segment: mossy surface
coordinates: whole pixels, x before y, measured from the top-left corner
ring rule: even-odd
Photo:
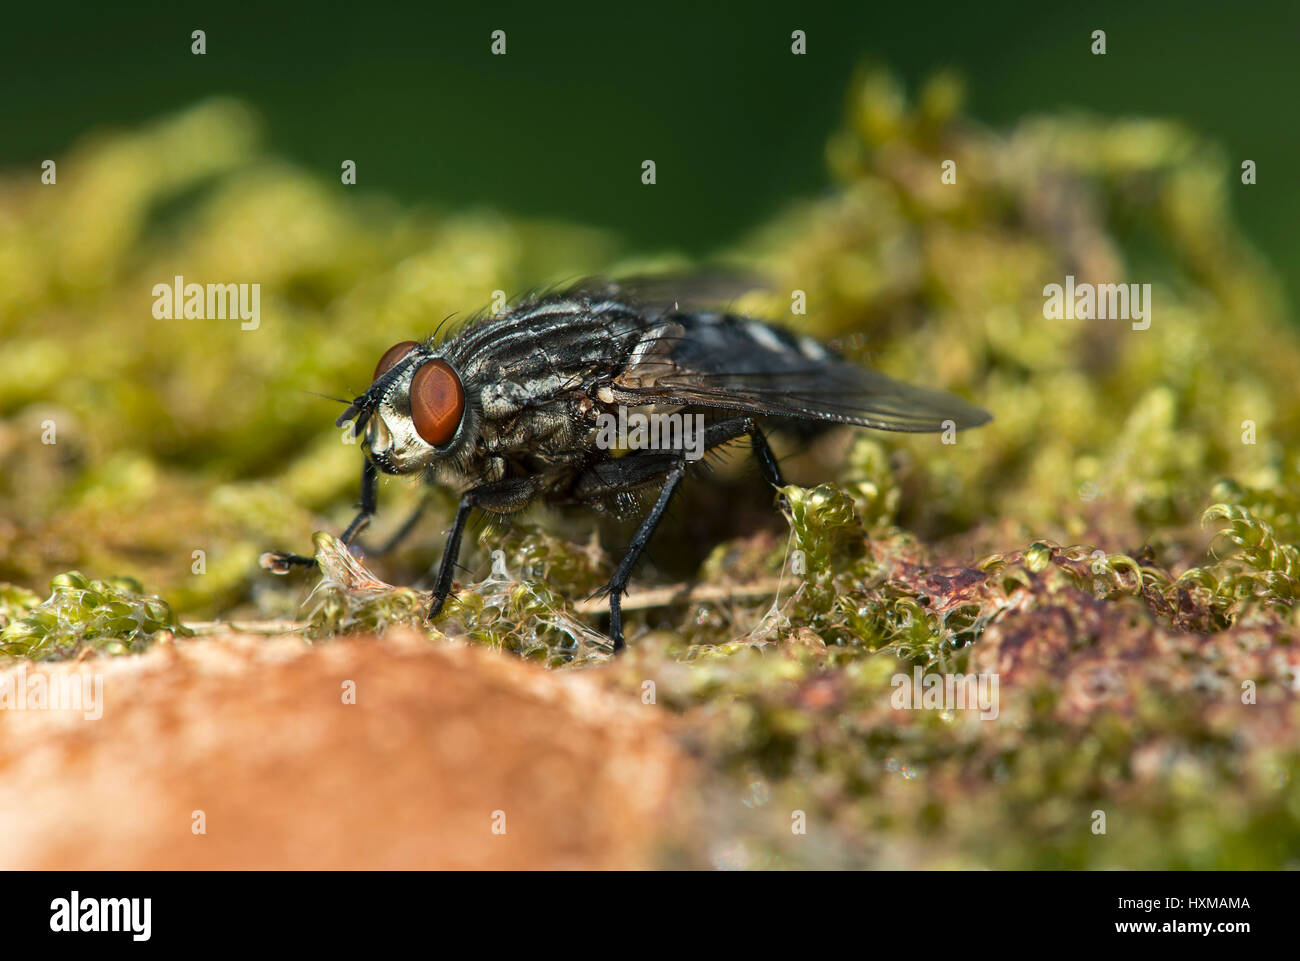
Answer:
[[[181,625],[168,603],[155,595],[146,595],[140,582],[126,576],[94,581],[73,570],[56,576],[50,584],[51,595],[42,602],[35,593],[10,585],[0,586],[0,654],[38,660],[58,660],[94,651],[110,654],[138,653],[155,640],[161,633],[188,635],[193,632]]]
[[[678,714],[705,771],[699,834],[666,844],[665,863],[723,866],[1284,867],[1300,864],[1300,331],[1264,261],[1235,230],[1228,195],[1238,187],[1226,158],[1175,123],[1056,115],[994,132],[960,114],[960,84],[941,75],[910,100],[888,73],[866,72],[852,82],[844,122],[826,147],[835,188],[800,202],[723,254],[772,280],[737,306],[836,343],[846,353],[906,380],[950,389],[992,410],[995,421],[950,443],[941,437],[842,432],[785,454],[793,482],[781,502],[746,477],[741,452],[687,488],[628,598],[629,655],[610,662],[591,603],[628,529],[600,525],[590,515],[533,515],[468,538],[458,592],[432,627],[556,667],[605,672],[608,682]],[[238,617],[306,619],[314,637],[422,622],[424,598],[414,587],[437,560],[454,493],[432,491],[429,514],[408,546],[382,561],[360,563],[326,534],[315,535],[326,578],[271,578],[256,565],[268,547],[303,550],[317,531],[343,529],[355,498],[360,452],[331,424],[338,408],[319,394],[351,398],[391,343],[428,334],[447,315],[485,306],[496,289],[509,292],[592,273],[644,272],[674,259],[638,256],[613,239],[573,225],[401,209],[268,157],[255,121],[240,105],[213,101],[139,131],[97,136],[61,162],[58,187],[42,187],[27,172],[0,180],[0,650],[7,656],[66,657],[88,648],[128,654],[184,621]],[[261,284],[262,323],[155,319],[150,290],[175,277]],[[891,703],[895,675],[924,672],[996,673],[1001,681],[997,719],[946,710],[899,710]],[[1151,322],[1045,318],[1043,286],[1072,276],[1093,283],[1152,283]],[[382,488],[381,534],[416,504],[422,493],[395,481]],[[637,592],[684,582],[691,592],[636,607]],[[791,315],[791,292],[806,294],[807,314]],[[956,183],[941,182],[941,163],[953,160]],[[806,816],[806,834],[791,830],[793,812]]]

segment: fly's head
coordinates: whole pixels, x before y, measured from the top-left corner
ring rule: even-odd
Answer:
[[[339,426],[355,418],[354,433],[364,437],[364,452],[383,473],[408,474],[422,471],[455,456],[468,446],[472,427],[460,374],[433,348],[410,340],[391,347],[380,359],[369,390],[354,400],[337,422]]]

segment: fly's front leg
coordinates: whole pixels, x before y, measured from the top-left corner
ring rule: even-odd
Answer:
[[[425,512],[428,506],[428,495],[422,497],[418,505],[397,530],[380,546],[372,548],[367,548],[361,545],[366,555],[371,556],[383,556],[392,552],[410,535]]]
[[[377,510],[377,490],[378,468],[368,457],[363,459],[359,512],[340,537],[341,541],[349,547],[360,532],[367,526]]]
[[[378,469],[369,458],[364,458],[362,470],[359,511],[339,538],[346,546],[350,546],[359,533],[367,526],[377,509],[377,491]],[[296,554],[281,552],[266,552],[259,559],[259,565],[264,569],[276,574],[287,574],[295,567],[313,568],[317,566],[315,558]]]
[[[440,613],[451,590],[455,566],[460,552],[463,533],[471,511],[477,508],[493,513],[506,514],[513,513],[526,507],[536,493],[534,482],[527,478],[512,478],[482,485],[467,492],[461,498],[443,554],[433,592],[427,618],[432,619]]]

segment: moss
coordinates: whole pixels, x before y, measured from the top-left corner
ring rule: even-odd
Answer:
[[[474,643],[508,651],[553,667],[583,664],[610,653],[610,643],[579,619],[546,577],[574,578],[567,583],[591,583],[590,563],[567,544],[538,531],[515,533],[504,538],[500,564],[494,562],[492,575],[453,594],[436,622],[439,627],[455,625],[455,633]],[[312,594],[308,633],[322,639],[340,634],[381,632],[397,622],[422,628],[431,602],[431,593],[387,584],[376,577],[332,535],[319,531],[315,536],[315,556],[323,576]],[[517,580],[509,575],[510,568],[525,575]],[[505,562],[507,548],[511,562]]]
[[[20,586],[6,583],[0,585],[0,629],[4,629],[33,610],[40,604],[40,597],[34,592]]]
[[[180,624],[170,606],[156,595],[145,594],[142,586],[132,578],[92,580],[75,571],[58,575],[51,582],[51,596],[42,602],[33,605],[34,595],[7,588],[5,594],[4,628],[0,633],[0,654],[40,660],[53,660],[73,657],[87,650],[111,654],[137,653],[150,645],[161,633],[191,635],[191,631]]]
[[[395,624],[420,624],[428,604],[415,589],[404,587],[394,587],[375,578],[339,540],[326,532],[319,532],[314,535],[315,555],[322,577],[307,602],[311,607],[309,622],[311,636],[322,638],[347,633],[378,633]]]

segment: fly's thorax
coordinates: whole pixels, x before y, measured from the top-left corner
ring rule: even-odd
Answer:
[[[519,411],[514,416],[495,419],[482,415],[477,423],[476,456],[489,459],[502,458],[516,464],[532,464],[538,472],[544,472],[556,466],[587,460],[596,423],[596,407],[580,392],[574,392],[544,404]]]
[[[528,411],[545,409],[563,403],[567,396],[581,385],[581,379],[574,373],[539,370],[526,377],[500,378],[486,383],[477,393],[480,409],[486,421],[505,422],[516,419]]]
[[[596,304],[562,298],[555,301],[527,304],[501,317],[481,320],[446,343],[447,359],[459,370],[468,389],[473,385],[485,421],[507,421],[532,411],[543,411],[565,403],[588,384],[612,378],[623,372],[645,333],[647,319],[630,308],[610,303]]]

